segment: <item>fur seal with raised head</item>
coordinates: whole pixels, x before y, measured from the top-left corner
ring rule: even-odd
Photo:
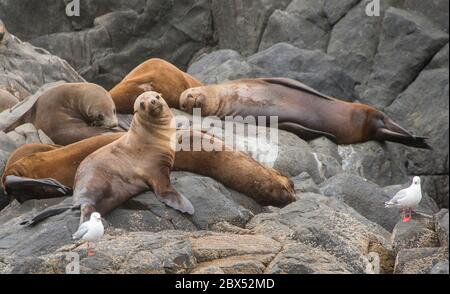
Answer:
[[[233,81],[222,84],[199,87],[186,90],[180,97],[180,109],[191,114],[194,108],[200,108],[202,116],[216,116],[222,119],[228,116],[257,117],[261,116],[266,117],[277,116],[279,120],[279,128],[296,134],[305,140],[309,140],[324,136],[339,144],[352,144],[364,142],[371,140],[394,142],[418,148],[431,149],[426,140],[427,138],[415,136],[400,126],[380,111],[367,105],[345,102],[325,95],[297,81],[284,78],[263,78],[259,79],[245,79]]]
[[[179,98],[182,92],[190,88],[204,85],[188,74],[182,71],[170,63],[161,59],[154,58],[146,61],[138,66],[133,70],[117,85],[110,91],[110,93],[116,105],[118,113],[125,114],[132,114],[134,102],[139,95],[147,91],[155,91],[161,93],[169,106],[173,108],[178,108],[179,104]]]
[[[73,208],[81,208],[81,223],[94,212],[104,215],[133,197],[149,190],[153,190],[158,199],[167,205],[184,213],[194,214],[194,209],[189,200],[175,190],[170,183],[170,175],[175,159],[175,144],[176,134],[175,121],[169,107],[159,93],[153,92],[146,92],[136,99],[134,109],[135,114],[129,131],[113,142],[101,148],[85,158],[78,168],[75,176],[73,196]],[[52,215],[48,210],[33,219],[30,224],[35,223]],[[54,213],[60,213],[62,209],[55,209]]]

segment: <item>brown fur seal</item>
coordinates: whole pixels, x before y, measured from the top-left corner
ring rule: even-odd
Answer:
[[[5,110],[9,109],[18,103],[19,103],[19,100],[14,96],[7,91],[0,89],[0,113],[4,111]]]
[[[65,83],[53,86],[46,90],[27,106],[26,111],[13,125],[7,128],[9,131],[19,124],[32,123],[37,129],[41,129],[45,133],[57,144],[62,145],[67,145],[88,138],[114,131],[111,129],[118,125],[115,106],[108,92],[98,85],[87,83]]]
[[[16,150],[9,159],[2,178],[2,183],[6,191],[20,202],[37,198],[47,198],[68,195],[73,186],[76,171],[80,162],[91,153],[115,141],[123,135],[123,132],[118,134],[110,134],[84,140],[65,147],[60,147],[55,145],[33,144],[25,145]],[[177,151],[173,170],[182,171],[187,171],[212,178],[232,189],[250,197],[262,205],[267,205],[283,207],[295,201],[295,195],[293,183],[278,172],[262,165],[249,156],[239,151],[235,151],[225,146],[222,141],[207,134],[191,131],[177,131],[178,141],[189,135],[191,147],[194,139],[201,141],[205,140],[221,146],[215,150],[225,150],[220,152],[196,151]]]
[[[7,32],[5,27],[1,19],[0,20],[0,44],[1,44]]]
[[[134,106],[135,114],[129,131],[112,143],[101,148],[85,158],[78,168],[75,177],[73,197],[74,207],[81,208],[81,222],[94,211],[104,215],[133,197],[148,190],[153,190],[159,200],[167,205],[184,213],[194,214],[194,209],[189,200],[175,190],[170,183],[170,172],[174,164],[176,131],[174,118],[167,104],[157,92],[146,92],[137,98]],[[42,216],[49,217],[48,211],[34,219],[31,223],[37,222]]]
[[[194,87],[202,86],[202,84],[193,77],[166,61],[155,58],[147,61],[138,66],[130,73],[117,85],[110,91],[110,93],[116,105],[118,113],[125,114],[132,114],[134,102],[139,95],[147,91],[155,91],[161,93],[170,107],[175,108],[179,108],[179,97],[184,90]]]
[[[267,79],[246,79],[228,82],[223,84],[200,87],[186,90],[180,97],[180,109],[192,114],[194,108],[201,108],[202,116],[216,116],[222,119],[228,116],[256,117],[261,116],[268,117],[277,115],[279,122],[279,128],[285,130],[293,132],[303,139],[310,140],[324,135],[338,144],[351,144],[365,142],[370,140],[385,141],[390,141],[418,148],[432,149],[426,142],[426,138],[414,136],[380,111],[366,105],[345,102],[325,95],[295,80],[280,78],[269,78]]]

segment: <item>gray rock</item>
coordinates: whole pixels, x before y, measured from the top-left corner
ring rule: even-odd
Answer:
[[[421,248],[428,247],[439,247],[439,242],[437,234],[433,231],[429,229],[423,224],[415,220],[413,220],[407,223],[404,223],[401,221],[397,224],[393,231],[392,236],[393,249],[397,253],[405,249]]]
[[[255,53],[259,46],[267,22],[274,10],[284,8],[292,1],[288,0],[273,1],[269,0],[244,0],[232,1],[212,0],[212,6],[214,25],[217,30],[217,35],[219,42],[219,47],[223,49],[231,49],[236,50],[245,55],[249,55]]]
[[[271,263],[266,270],[266,274],[349,274],[350,272],[346,269],[345,265],[338,261],[336,257],[324,251],[299,243],[290,243],[292,244],[285,245],[282,251]]]
[[[443,0],[431,0],[426,2],[418,0],[406,0],[402,3],[402,7],[407,10],[420,14],[427,17],[430,20],[439,28],[444,31],[448,33],[449,29],[449,20],[448,16],[449,6],[449,1]]]
[[[435,176],[422,176],[423,182],[422,186],[424,191],[434,199],[437,204],[439,208],[447,208],[448,210],[449,204],[449,175],[437,175]]]
[[[58,253],[54,253],[38,257],[34,257],[23,259],[10,259],[9,262],[13,264],[9,273],[20,274],[43,273],[50,274],[63,274],[65,273],[71,259],[67,259],[71,254],[76,253],[80,258],[80,273],[86,274],[99,273],[110,273],[122,274],[126,273],[155,274],[172,273],[170,274],[186,273],[196,266],[196,261],[188,238],[184,233],[167,231],[163,233],[152,233],[140,232],[124,234],[116,236],[110,236],[106,235],[101,241],[96,244],[94,249],[96,256],[92,258],[87,258],[85,246],[78,246],[74,248],[66,247],[60,248]]]
[[[386,109],[386,113],[393,118],[404,127],[411,130],[416,134],[428,137],[433,150],[429,151],[399,146],[396,147],[400,158],[408,158],[408,164],[407,168],[408,174],[423,175],[439,175],[448,174],[449,168],[449,155],[448,151],[449,133],[449,105],[448,101],[449,91],[449,73],[448,68],[442,69],[426,70],[422,72],[406,91],[401,94],[390,107]]]
[[[394,274],[425,274],[430,272],[436,264],[443,262],[448,262],[448,248],[419,248],[415,249],[410,249],[402,250],[398,255],[396,261]]]
[[[368,81],[367,85],[367,89],[361,96],[361,100],[366,103],[369,103],[381,108],[389,106],[401,92],[405,90],[410,83],[414,81],[418,74],[427,64],[432,57],[448,42],[448,35],[434,28],[432,24],[424,17],[413,14],[406,11],[391,7],[386,12],[383,22],[383,28],[377,54],[375,58],[373,72]]]
[[[429,63],[425,69],[425,70],[429,70],[443,68],[448,68],[449,66],[449,45],[447,42],[447,45],[442,48],[433,58],[430,63]]]
[[[369,220],[380,225],[388,231],[392,231],[399,219],[399,212],[394,209],[386,209],[384,205],[385,202],[391,199],[379,186],[356,175],[343,173],[331,178],[320,185],[320,190],[323,195],[330,197],[334,197],[342,201],[357,211]]]
[[[429,274],[449,274],[449,261],[447,260],[448,261],[444,261],[436,263],[437,264],[430,270]]]
[[[368,78],[372,72],[372,68],[379,43],[379,37],[381,29],[381,25],[386,9],[395,1],[386,0],[380,1],[380,17],[367,17],[366,12],[366,7],[371,0],[362,0],[345,15],[333,28],[331,32],[327,52],[331,56],[335,57],[338,64],[359,84],[363,84]],[[342,1],[326,1],[332,3]],[[358,91],[362,90],[357,87]]]
[[[329,34],[333,25],[343,17],[360,0],[329,1],[318,0],[293,0],[285,10],[277,10],[271,15],[261,41],[260,50],[264,50],[277,43],[286,42],[302,49],[306,49],[313,50],[317,49],[325,51],[329,40]]]
[[[369,142],[365,143],[346,146],[338,146],[339,153],[342,159],[342,167],[345,172],[356,174],[381,186],[384,186],[401,183],[408,181],[408,178],[406,168],[400,163],[398,158],[393,155],[389,148],[385,144],[377,142]]]
[[[438,213],[435,217],[436,223],[435,225],[437,234],[438,234],[439,242],[441,247],[449,247],[449,211],[446,209],[444,209]]]
[[[354,100],[357,96],[354,90],[356,83],[338,64],[334,58],[319,51],[315,51],[303,50],[286,43],[279,43],[248,58],[249,63],[255,65],[268,71],[271,76],[279,76],[292,78],[300,81],[326,94],[345,100]]]
[[[63,3],[56,4],[52,2],[39,4],[45,7],[35,11],[31,9],[16,10],[12,1],[3,1],[7,4],[0,9],[0,18],[12,13],[21,13],[20,17],[5,20],[6,24],[11,24],[11,31],[38,46],[45,48],[68,61],[74,67],[88,80],[99,84],[108,89],[115,85],[130,71],[136,66],[147,59],[156,56],[166,59],[179,66],[185,68],[196,52],[213,42],[211,0],[189,0],[175,3],[162,0],[142,1],[113,1],[109,0],[95,1],[91,0],[82,4],[83,9],[79,18],[73,20],[65,16]],[[33,30],[29,32],[17,21],[37,11],[40,19],[52,19],[52,27],[42,21],[37,27],[38,31]],[[56,11],[62,11],[58,14],[64,19],[56,19],[52,16]]]
[[[312,178],[308,173],[304,172],[298,176],[291,179],[292,180],[294,184],[295,190],[297,194],[302,193],[314,193],[319,194],[319,188]]]
[[[320,195],[307,193],[299,195],[298,201],[278,211],[260,214],[255,217],[247,224],[247,228],[258,234],[269,236],[281,242],[296,242],[320,251],[311,250],[303,257],[299,254],[295,257],[303,263],[310,255],[318,254],[324,258],[315,265],[309,265],[315,270],[331,270],[343,272],[343,269],[352,273],[364,273],[368,264],[367,250],[376,252],[381,256],[383,272],[393,271],[393,258],[389,243],[389,233],[379,226],[363,217],[350,207],[335,199],[325,197]],[[300,265],[297,269],[294,265],[286,264],[286,258],[298,251],[292,248],[300,248],[295,245],[278,260],[279,265],[273,267],[273,271],[294,270],[304,270]],[[324,250],[328,255],[319,252]],[[330,260],[330,255],[336,258]]]
[[[6,89],[18,97],[22,99],[35,92],[42,86],[47,83],[59,81],[76,82],[82,82],[84,81],[75,70],[70,67],[67,62],[43,49],[35,47],[27,43],[24,43],[14,36],[7,33],[0,45],[0,64],[2,65],[0,69],[0,86]],[[1,7],[0,11],[4,11]],[[19,19],[23,19],[22,15]],[[2,17],[0,12],[0,18]]]

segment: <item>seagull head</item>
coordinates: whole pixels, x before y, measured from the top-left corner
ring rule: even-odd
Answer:
[[[90,220],[93,221],[100,221],[101,219],[101,215],[97,212],[95,212],[91,214]]]
[[[413,178],[413,185],[420,185],[421,184],[421,180],[420,177],[417,176]]]

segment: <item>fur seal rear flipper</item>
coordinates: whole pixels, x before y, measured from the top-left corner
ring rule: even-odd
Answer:
[[[72,189],[62,184],[56,180],[52,179],[34,179],[22,177],[18,177],[13,175],[5,176],[4,183],[5,187],[8,187],[8,189],[14,190],[15,198],[18,202],[22,203],[20,194],[24,194],[26,198],[27,193],[32,193],[34,188],[39,187],[44,187],[51,188],[57,191],[60,196],[68,196],[72,194]]]

